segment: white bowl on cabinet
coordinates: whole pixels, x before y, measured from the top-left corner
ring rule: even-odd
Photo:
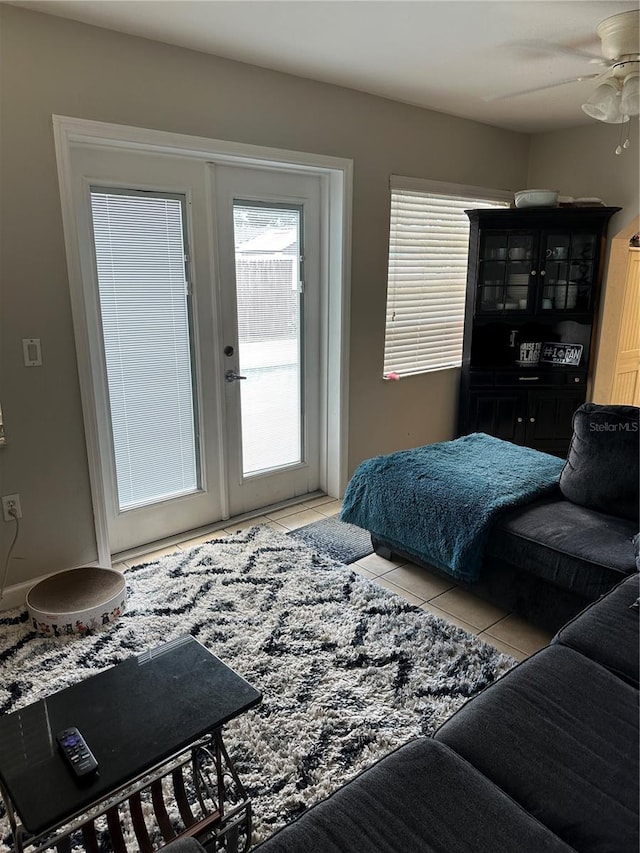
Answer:
[[[556,207],[558,203],[559,191],[544,189],[532,189],[515,192],[514,195],[515,204],[517,208],[543,207],[543,208]]]

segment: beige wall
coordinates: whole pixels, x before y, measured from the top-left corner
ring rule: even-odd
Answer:
[[[96,554],[51,123],[52,113],[350,158],[354,161],[349,469],[372,454],[452,437],[459,372],[450,370],[387,384],[381,379],[385,305],[388,226],[388,178],[391,173],[515,190],[526,185],[529,137],[321,83],[317,83],[4,5],[0,6],[1,234],[0,392],[9,444],[0,454],[0,494],[20,492],[24,513],[21,534],[10,571],[9,584],[95,559]],[[22,366],[22,337],[41,337],[45,366],[31,369]],[[6,554],[13,525],[0,523],[0,560]],[[583,194],[602,194],[598,188],[585,185]]]
[[[531,141],[528,186],[556,188],[564,195],[601,198],[606,204],[623,208],[610,222],[609,235],[613,236],[638,215],[640,203],[639,148],[640,144],[637,122],[631,130],[631,147],[618,155],[614,154],[620,135],[620,125],[608,125],[594,121],[590,124],[559,131],[533,135]]]

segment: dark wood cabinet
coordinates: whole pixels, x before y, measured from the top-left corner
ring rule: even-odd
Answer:
[[[618,207],[519,209],[467,210],[471,223],[458,434],[482,431],[513,442],[561,455],[566,453],[572,432],[571,422],[574,411],[585,399],[593,345],[594,318],[601,281],[607,223]]]
[[[502,392],[494,391],[472,391],[469,396],[469,427],[468,432],[484,432],[514,443],[522,443],[524,432],[524,420],[526,409],[526,392],[510,391],[506,389]]]
[[[563,389],[562,392],[539,390],[529,393],[526,421],[525,437],[523,443],[541,450],[545,450],[549,452],[559,452],[567,449],[572,435],[572,416],[579,405],[585,401],[585,395],[584,390],[580,392]]]

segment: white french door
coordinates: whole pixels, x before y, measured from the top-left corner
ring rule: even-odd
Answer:
[[[232,166],[214,166],[213,171],[213,193],[217,221],[219,278],[221,287],[223,368],[225,377],[226,443],[229,508],[232,516],[319,488],[320,372],[319,238],[320,184],[319,177]]]
[[[71,147],[72,187],[93,382],[93,412],[97,431],[102,485],[110,552],[115,553],[221,519],[225,501],[221,486],[222,431],[216,388],[212,236],[208,222],[208,193],[201,163],[183,158],[85,146]]]
[[[219,166],[186,157],[77,145],[70,149],[72,186],[93,384],[94,405],[109,543],[111,554],[212,523],[232,515],[312,491],[319,486],[319,286],[320,178],[271,170]]]

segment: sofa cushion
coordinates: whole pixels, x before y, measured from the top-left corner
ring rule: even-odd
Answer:
[[[640,578],[637,573],[625,580],[600,600],[591,605],[559,631],[553,641],[574,649],[600,664],[637,687],[639,686],[640,652],[638,610],[634,607],[640,592]]]
[[[569,648],[557,645],[541,650],[462,707],[438,731],[435,737],[459,753],[579,853],[608,853],[638,849],[638,691],[600,665]]]
[[[560,488],[565,498],[577,504],[611,514],[638,521],[640,510],[640,409],[633,406],[603,406],[587,402],[578,408],[573,417],[573,434],[565,466],[560,477]]]
[[[258,847],[256,853],[407,853],[442,853],[448,851],[459,853],[556,853],[570,853],[570,849],[465,761],[443,745],[427,738],[419,738],[394,751]]]
[[[506,513],[493,528],[486,547],[486,554],[526,570],[560,587],[573,590],[591,601],[608,591],[625,576],[636,570],[633,539],[637,526],[631,521],[591,510],[562,499],[544,499]]]

